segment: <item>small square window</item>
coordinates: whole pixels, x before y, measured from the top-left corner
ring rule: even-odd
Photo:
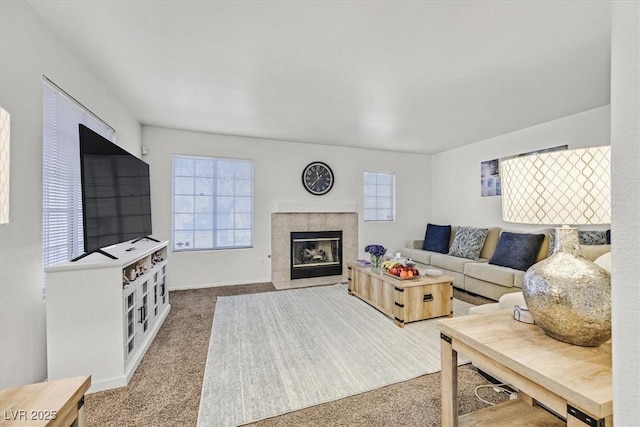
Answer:
[[[364,172],[364,221],[395,221],[395,174],[387,172]]]

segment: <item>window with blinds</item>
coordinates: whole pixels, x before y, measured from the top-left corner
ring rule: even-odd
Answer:
[[[395,174],[387,172],[364,172],[364,221],[395,221]]]
[[[44,268],[60,262],[68,261],[84,252],[82,213],[80,163],[79,150],[79,124],[83,124],[111,141],[115,143],[115,131],[65,92],[50,81],[44,77],[43,81],[43,275],[42,286],[43,296],[46,296],[46,279]]]
[[[237,159],[173,155],[173,251],[180,251],[240,248],[252,247],[253,203],[253,161]]]

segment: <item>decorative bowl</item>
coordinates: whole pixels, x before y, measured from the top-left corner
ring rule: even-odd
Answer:
[[[443,271],[435,269],[426,269],[425,271],[424,269],[424,274],[430,276],[441,276],[443,275]]]

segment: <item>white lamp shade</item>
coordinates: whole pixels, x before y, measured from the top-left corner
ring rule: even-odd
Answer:
[[[518,223],[558,225],[605,224],[611,223],[611,199],[610,146],[603,146],[550,152],[513,158],[500,163],[500,176],[502,187],[502,214],[505,221]]]

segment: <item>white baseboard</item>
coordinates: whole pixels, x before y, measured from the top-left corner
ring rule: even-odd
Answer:
[[[169,291],[176,291],[196,289],[200,289],[216,287],[231,286],[237,286],[254,284],[259,283],[269,283],[269,281],[261,282],[253,281],[251,282],[230,282],[215,284],[200,284],[192,285],[176,286],[168,287]]]

